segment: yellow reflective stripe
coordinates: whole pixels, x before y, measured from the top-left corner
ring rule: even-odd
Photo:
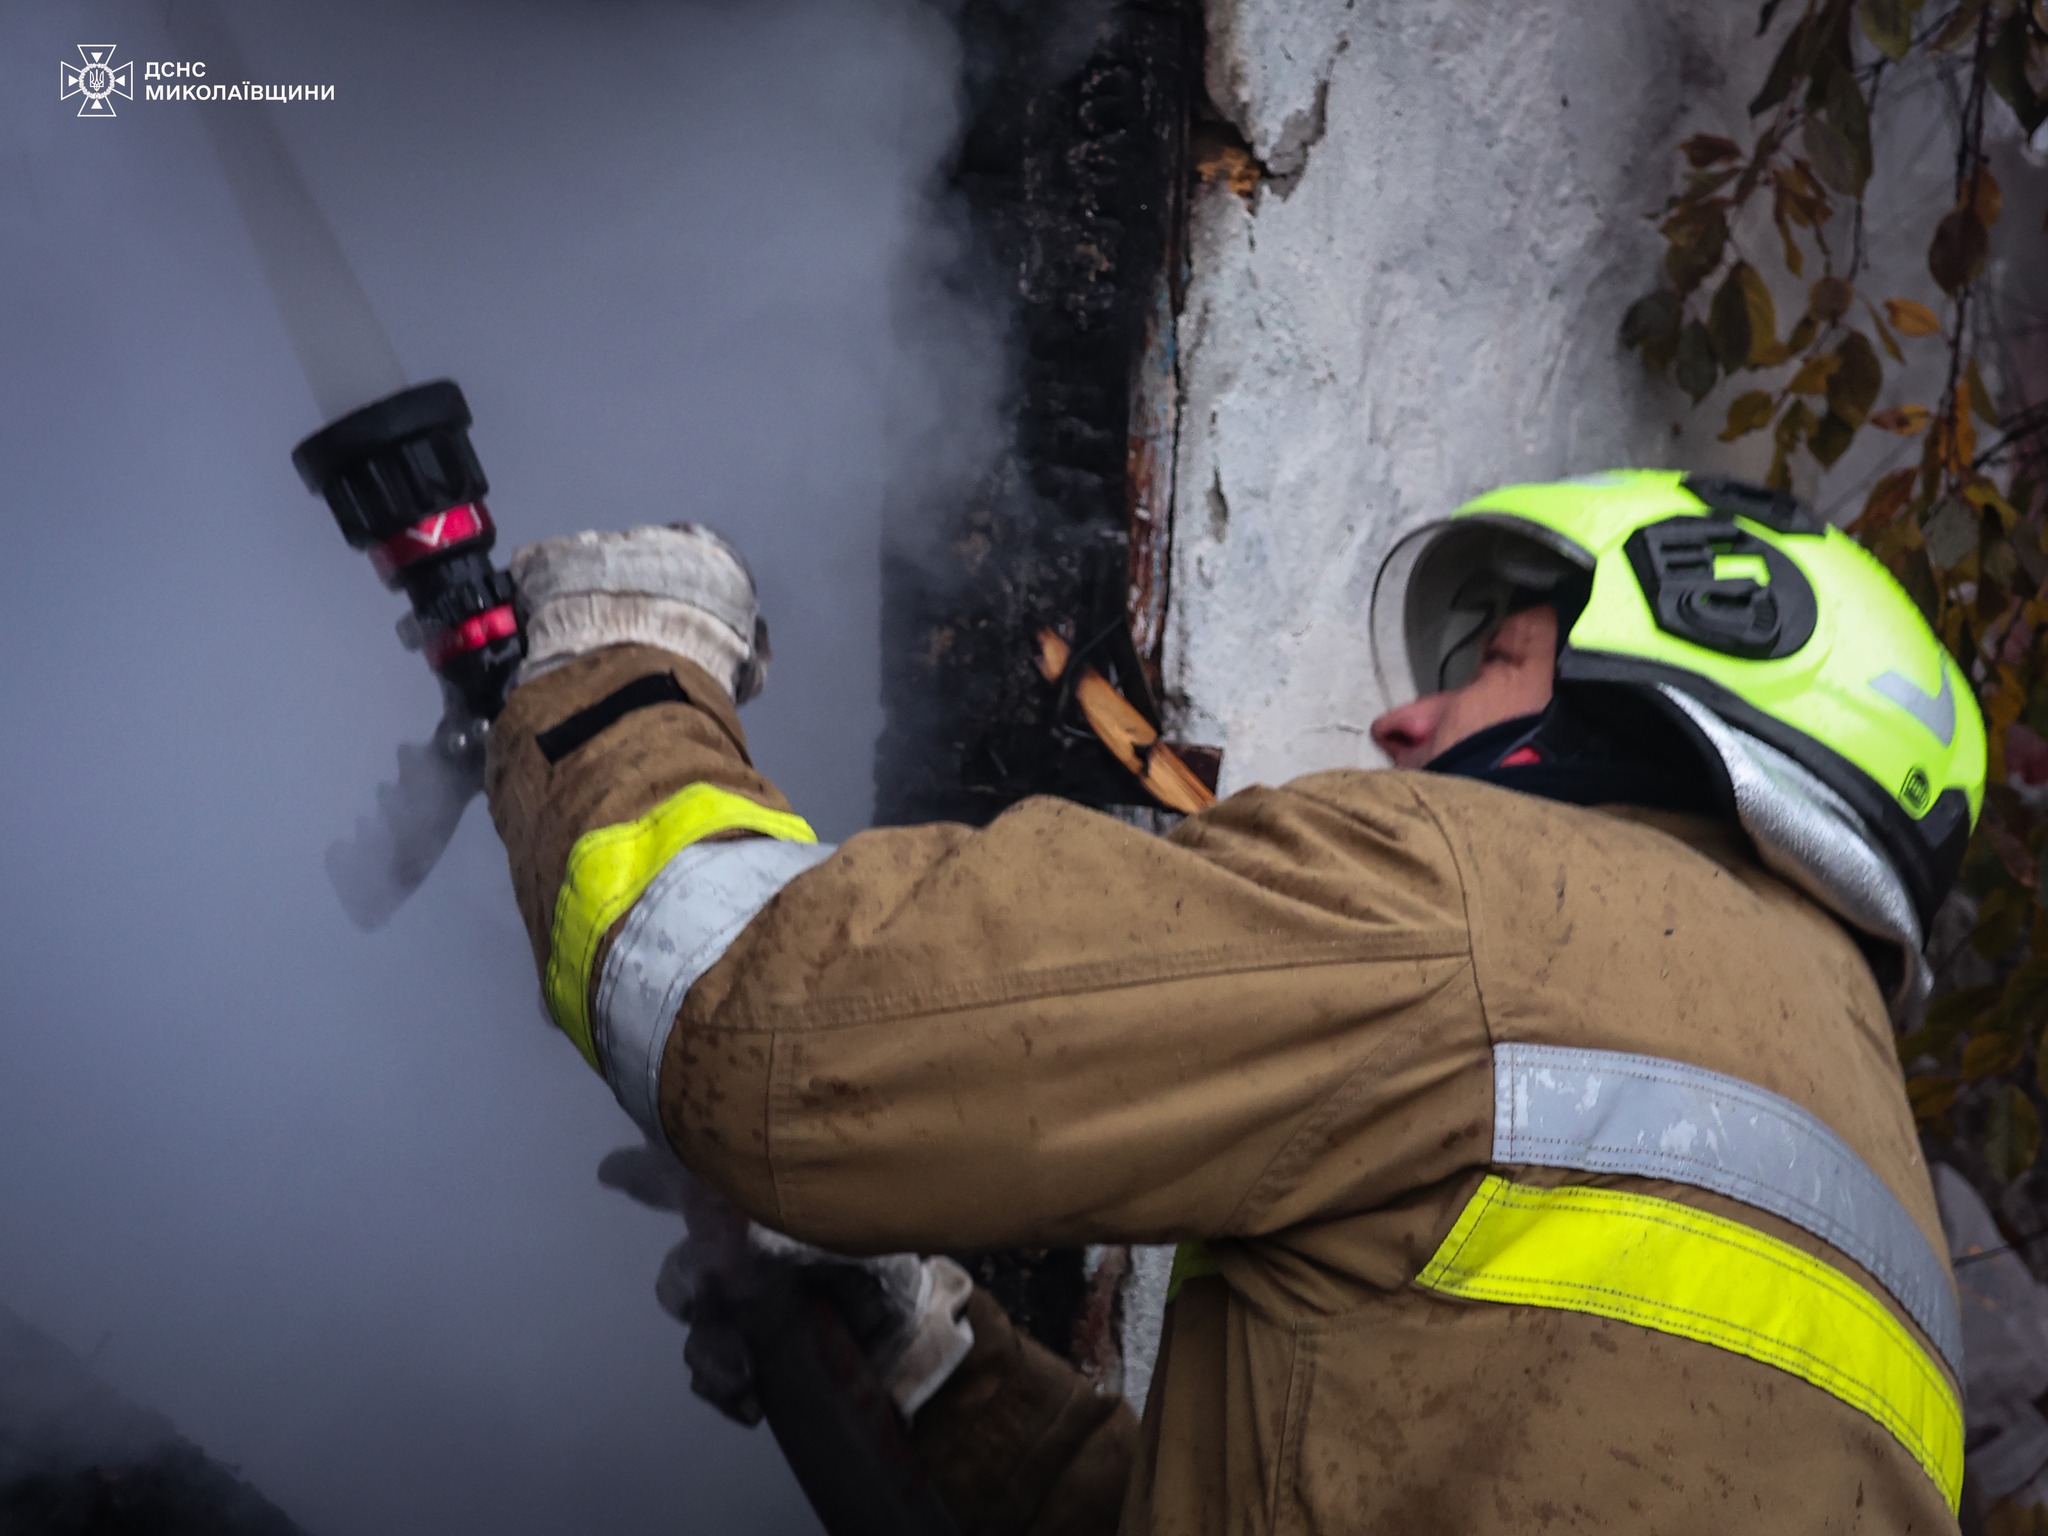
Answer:
[[[689,785],[635,821],[586,832],[572,848],[556,903],[544,989],[549,1014],[592,1066],[601,1070],[593,1040],[590,1007],[591,980],[597,951],[605,932],[631,907],[652,880],[680,850],[711,835],[742,829],[789,841],[813,843],[817,837],[807,822],[792,813],[775,811],[728,790],[701,783]]]
[[[1182,1285],[1187,1280],[1220,1273],[1220,1269],[1206,1245],[1200,1242],[1189,1242],[1177,1245],[1170,1271],[1166,1299],[1169,1304],[1175,1299]]]
[[[1609,1317],[1725,1348],[1797,1375],[1874,1418],[1904,1445],[1941,1489],[1952,1511],[1958,1508],[1963,1474],[1963,1417],[1955,1391],[1933,1358],[1872,1294],[1836,1268],[1754,1228],[1656,1196],[1572,1186],[1541,1190],[1489,1174],[1419,1277],[1420,1286],[1465,1299],[1553,1307]]]

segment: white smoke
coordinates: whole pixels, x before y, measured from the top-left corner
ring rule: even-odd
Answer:
[[[767,1434],[737,1431],[688,1396],[679,1335],[650,1292],[672,1230],[594,1184],[597,1159],[629,1131],[605,1090],[539,1017],[531,963],[489,824],[474,808],[429,884],[384,932],[357,934],[325,885],[321,852],[439,711],[430,678],[390,636],[399,609],[290,470],[288,448],[319,422],[197,117],[249,106],[151,103],[120,101],[115,121],[78,121],[51,81],[79,41],[115,40],[123,60],[169,57],[158,2],[53,0],[0,12],[0,440],[7,542],[0,569],[1,966],[9,982],[0,1058],[0,1299],[81,1350],[107,1336],[94,1367],[322,1533],[814,1530]],[[467,391],[505,545],[581,528],[697,518],[728,531],[757,571],[777,646],[774,685],[746,717],[757,758],[828,839],[866,824],[877,689],[877,556],[883,488],[907,471],[892,444],[958,422],[985,335],[961,348],[968,307],[928,291],[933,176],[958,126],[958,51],[942,14],[910,0],[482,4],[482,0],[224,3],[255,78],[336,86],[333,104],[272,108],[413,379],[454,376]]]

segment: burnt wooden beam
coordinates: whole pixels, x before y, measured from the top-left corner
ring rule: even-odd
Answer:
[[[876,756],[877,820],[886,824],[942,819],[982,824],[1025,795],[1053,792],[1095,806],[1143,803],[1146,797],[1090,734],[1058,716],[1053,694],[1034,669],[1034,632],[1052,625],[1157,724],[1157,668],[1172,450],[1156,442],[1160,392],[1139,387],[1169,335],[1182,262],[1190,102],[1201,90],[1201,17],[1193,0],[1131,0],[1062,5],[966,0],[960,19],[971,67],[969,120],[948,177],[971,230],[970,250],[947,280],[979,289],[1006,313],[1013,362],[1005,438],[974,492],[954,506],[912,501],[891,507],[883,577],[883,730]],[[1133,596],[1141,610],[1139,643],[1133,643]]]

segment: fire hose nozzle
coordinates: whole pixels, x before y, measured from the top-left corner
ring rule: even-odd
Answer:
[[[343,416],[298,444],[291,457],[305,485],[326,500],[347,543],[366,553],[386,586],[406,593],[413,623],[401,633],[412,639],[467,713],[486,722],[498,714],[525,646],[510,581],[488,558],[496,533],[483,501],[489,485],[467,435],[473,418],[458,385],[441,379],[399,391]]]

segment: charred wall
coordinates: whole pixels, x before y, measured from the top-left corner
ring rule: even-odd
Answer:
[[[1201,89],[1200,6],[1180,0],[1019,5],[1013,0],[968,0],[961,15],[969,62],[969,121],[948,179],[972,233],[968,252],[944,280],[977,289],[1007,314],[1012,360],[1005,440],[973,493],[955,506],[908,503],[892,507],[883,579],[883,733],[877,749],[877,819],[885,824],[944,819],[981,824],[1029,793],[1057,793],[1100,806],[1143,798],[1090,736],[1061,726],[1060,700],[1033,669],[1031,636],[1042,623],[1061,629],[1146,712],[1156,715],[1152,674],[1133,650],[1125,611],[1132,570],[1130,458],[1134,375],[1162,286],[1179,273],[1189,95]]]

